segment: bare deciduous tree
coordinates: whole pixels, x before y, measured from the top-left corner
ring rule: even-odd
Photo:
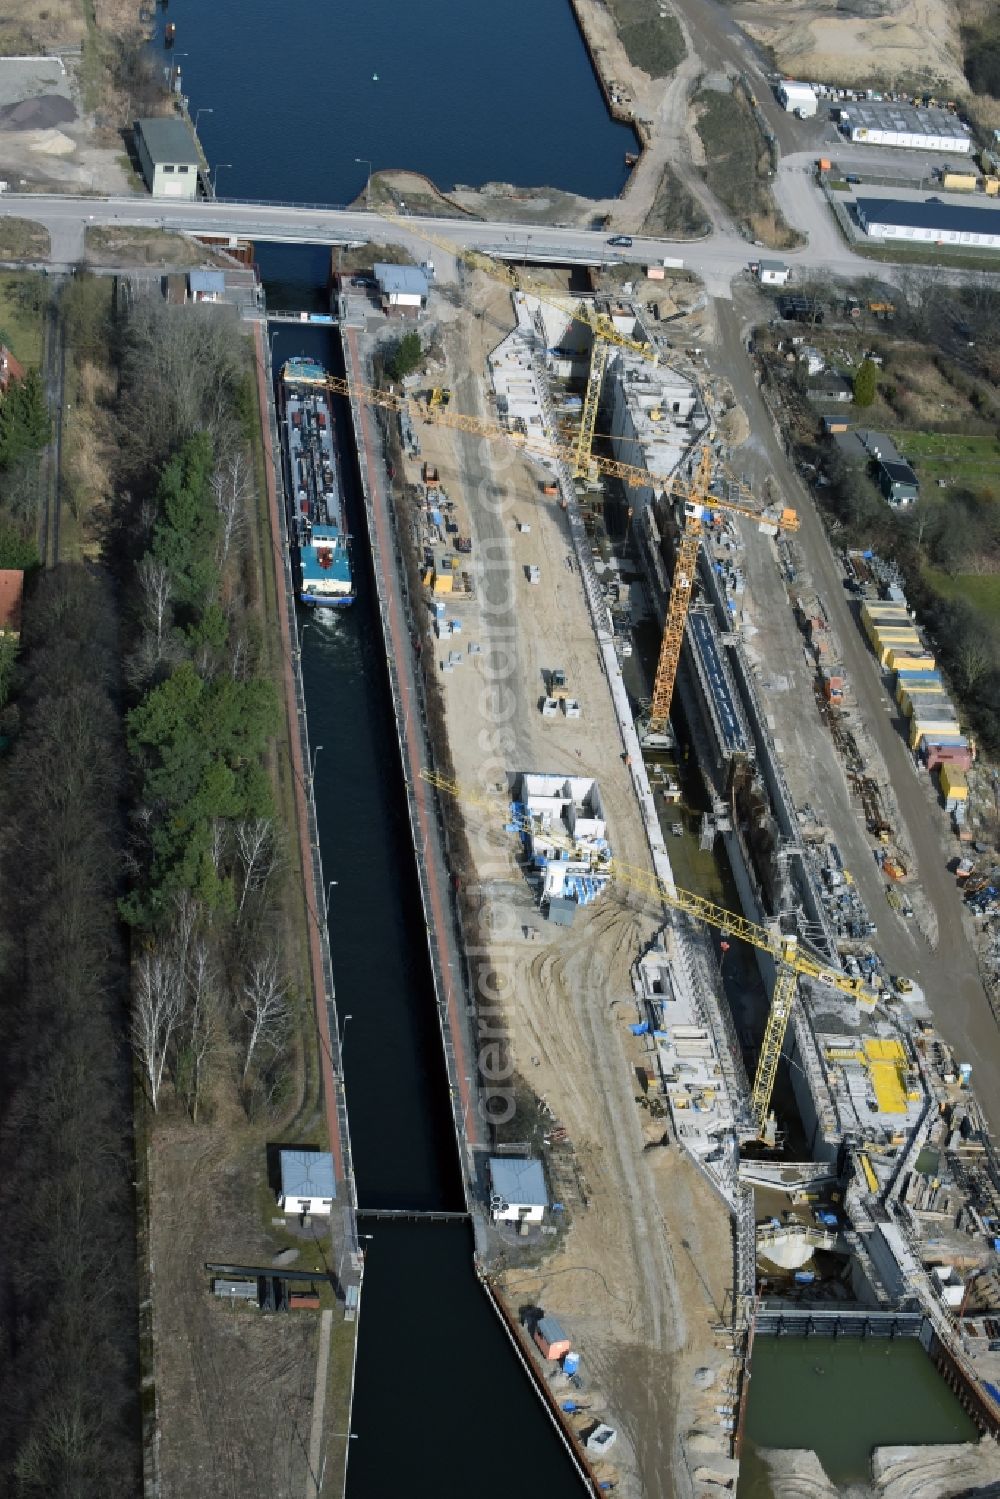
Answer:
[[[252,492],[252,476],[249,464],[243,450],[237,450],[222,464],[216,469],[211,482],[214,501],[220,520],[220,532],[217,550],[217,562],[220,570],[224,568],[234,544],[241,536],[245,523],[247,502]]]
[[[172,622],[173,583],[167,566],[147,552],[137,566],[137,579],[147,631],[152,643],[152,652],[156,665],[163,659]]]
[[[233,830],[243,878],[243,885],[237,912],[237,919],[241,918],[249,893],[265,887],[277,863],[277,851],[274,834],[274,821],[269,818],[240,820],[234,824]]]
[[[152,1108],[156,1112],[170,1045],[183,1013],[184,1001],[183,971],[177,964],[172,953],[161,950],[143,954],[137,965],[133,999],[132,1032],[133,1046],[145,1072]]]
[[[208,1062],[215,1044],[219,994],[217,975],[207,944],[203,938],[195,938],[190,948],[187,969],[187,1007],[185,1021],[187,1061],[189,1074],[188,1085],[188,1097],[192,1120],[197,1122],[203,1084]]]
[[[239,992],[237,1003],[247,1025],[245,1057],[242,1076],[245,1083],[254,1055],[262,1049],[276,1050],[280,1047],[289,1017],[288,988],[287,982],[281,972],[278,954],[271,953],[257,958],[250,964]]]

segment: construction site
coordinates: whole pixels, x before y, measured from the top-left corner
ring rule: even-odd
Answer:
[[[974,1079],[981,1059],[955,1050],[936,995],[881,950],[885,903],[908,943],[935,937],[933,905],[908,873],[912,854],[884,764],[857,705],[839,636],[809,571],[819,526],[790,504],[774,467],[740,461],[732,391],[709,351],[713,328],[695,280],[661,270],[528,272],[430,242],[426,298],[409,314],[376,301],[366,277],[334,277],[333,310],[359,353],[335,388],[376,412],[403,563],[418,586],[412,643],[442,721],[427,775],[445,818],[460,814],[471,862],[452,871],[463,892],[469,986],[509,1050],[513,1121],[466,1131],[470,1098],[495,1095],[481,1057],[455,1126],[466,1141],[479,1264],[523,1335],[527,1359],[597,1492],[735,1494],[753,1340],[771,1335],[918,1338],[980,1433],[1000,1431],[1000,1169]],[[889,693],[912,693],[914,770],[932,742],[960,775],[963,737],[933,702],[935,661],[918,658],[895,578],[868,569],[865,624]],[[540,1161],[548,1191],[519,1205],[483,1194],[482,1149]],[[421,337],[422,366],[399,382],[385,378],[388,355],[412,320]],[[545,1314],[525,1326],[525,1304]]]

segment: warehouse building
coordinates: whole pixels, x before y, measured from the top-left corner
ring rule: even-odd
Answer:
[[[935,197],[919,202],[906,202],[887,199],[858,198],[855,205],[860,224],[870,238],[878,240],[895,239],[943,245],[977,246],[1000,250],[1000,210],[963,204],[945,203]]]
[[[185,122],[177,117],[159,117],[136,120],[134,131],[135,146],[143,176],[153,197],[167,197],[193,200],[197,197],[200,159],[193,132]]]
[[[972,139],[968,130],[951,111],[899,104],[866,102],[852,104],[840,109],[839,122],[841,130],[852,142],[924,150],[946,151],[959,154],[972,154]]]

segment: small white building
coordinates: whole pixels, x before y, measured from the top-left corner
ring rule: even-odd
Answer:
[[[143,176],[153,197],[168,197],[194,200],[197,196],[200,159],[193,133],[188,124],[177,116],[140,119],[135,122],[134,135],[136,150]]]
[[[785,286],[788,282],[791,274],[791,268],[784,262],[777,260],[762,260],[754,264],[754,268],[760,284]]]
[[[776,89],[777,97],[786,112],[796,112],[802,117],[816,116],[818,108],[818,100],[816,92],[812,85],[788,79],[782,79]]]
[[[489,1159],[488,1165],[491,1199],[491,1215],[495,1221],[540,1223],[549,1204],[542,1162],[535,1158],[495,1157]]]
[[[280,1150],[280,1188],[278,1196],[278,1205],[284,1213],[329,1216],[336,1193],[333,1159],[330,1153],[314,1149]]]
[[[417,266],[376,263],[373,267],[373,272],[378,288],[384,310],[416,314],[426,307],[428,295],[428,282],[426,273]]]

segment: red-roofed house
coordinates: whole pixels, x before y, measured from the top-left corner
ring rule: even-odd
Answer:
[[[0,344],[0,393],[5,393],[11,381],[23,379],[25,374],[24,369],[5,345]]]
[[[19,569],[0,569],[0,637],[19,637],[21,628],[21,618],[24,582],[24,571]]]

